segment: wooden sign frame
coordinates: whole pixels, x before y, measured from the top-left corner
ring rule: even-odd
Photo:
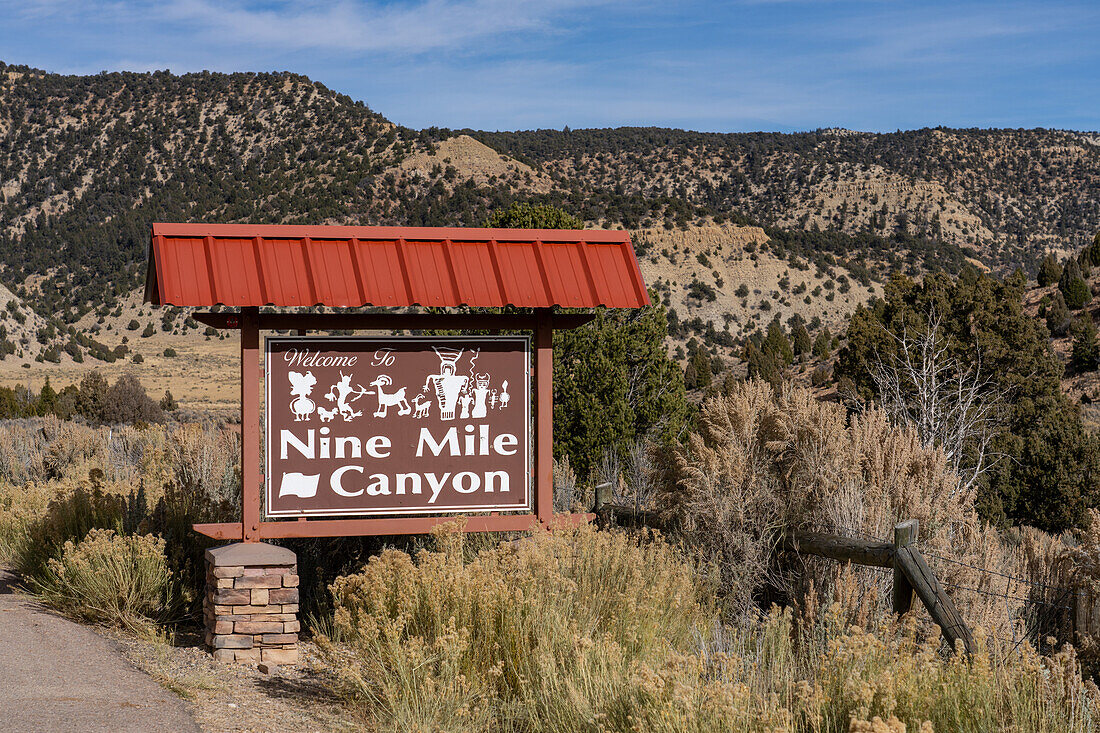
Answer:
[[[453,516],[423,516],[265,521],[260,517],[264,478],[261,474],[260,355],[260,330],[293,331],[305,336],[310,330],[396,331],[401,330],[446,329],[498,333],[502,331],[531,331],[534,337],[534,358],[532,379],[534,386],[534,510],[529,513],[497,513],[465,515],[467,532],[521,531],[563,523],[580,523],[592,520],[593,514],[553,514],[553,328],[577,328],[595,317],[591,314],[555,314],[549,309],[536,309],[532,314],[448,314],[338,313],[334,314],[290,313],[261,314],[258,307],[243,307],[239,313],[196,313],[193,318],[216,329],[232,329],[240,331],[241,369],[241,415],[242,522],[194,524],[195,531],[214,539],[250,542],[286,538],[424,534]]]

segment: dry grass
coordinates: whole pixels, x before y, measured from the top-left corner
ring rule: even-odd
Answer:
[[[841,405],[817,401],[809,390],[787,385],[777,393],[762,382],[749,382],[704,403],[698,431],[676,452],[667,467],[661,504],[669,522],[689,544],[720,568],[723,591],[739,612],[750,612],[763,594],[797,603],[808,591],[810,578],[827,594],[841,569],[837,563],[806,557],[804,567],[782,562],[776,550],[782,533],[802,531],[830,532],[860,539],[891,539],[895,523],[914,517],[920,521],[920,544],[942,581],[1013,597],[1017,600],[970,592],[955,595],[965,619],[997,636],[1012,638],[1022,634],[1028,588],[982,570],[1023,577],[1052,585],[1050,564],[1028,560],[1029,553],[1047,556],[1061,552],[1062,543],[1032,530],[1018,532],[1016,538],[1003,538],[979,520],[971,493],[963,491],[940,451],[923,448],[913,431],[891,427],[884,413],[873,411],[849,417]],[[865,571],[860,581],[877,603],[889,597],[889,576]],[[964,564],[942,562],[933,556],[949,557]]]
[[[454,533],[440,537],[439,547],[413,556],[391,550],[333,586],[342,641],[323,644],[328,665],[369,730],[441,732],[612,731],[972,731],[1095,731],[1098,691],[1082,679],[1072,650],[1043,658],[1026,645],[1014,650],[991,643],[979,632],[975,658],[943,653],[936,635],[909,618],[899,625],[892,617],[866,613],[862,626],[848,623],[852,597],[861,594],[850,577],[835,586],[836,595],[824,610],[809,607],[800,615],[776,609],[766,616],[724,626],[708,601],[713,591],[694,566],[664,541],[584,528],[471,552]]]
[[[149,535],[118,535],[114,531],[93,529],[80,542],[66,541],[59,558],[50,558],[42,572],[31,577],[32,588],[43,601],[55,608],[80,619],[119,626],[134,631],[146,631],[171,617],[175,607],[172,574],[168,567],[163,539]]]
[[[229,520],[239,502],[238,436],[218,426],[187,425],[97,428],[51,418],[8,422],[0,428],[0,561],[13,566],[24,576],[24,582],[48,601],[67,611],[77,602],[67,596],[68,592],[105,597],[117,591],[89,585],[98,581],[114,583],[118,593],[130,593],[148,581],[143,555],[131,553],[130,535],[157,534],[160,551],[178,584],[180,600],[194,612],[203,575],[202,554],[208,542],[191,531],[192,522]],[[137,563],[128,564],[106,552],[82,559],[109,575],[84,577],[79,571],[84,565],[67,563],[82,556],[85,541],[93,530],[109,530],[117,534],[111,544]],[[127,623],[114,611],[89,601],[103,623]],[[87,547],[105,549],[103,537]]]

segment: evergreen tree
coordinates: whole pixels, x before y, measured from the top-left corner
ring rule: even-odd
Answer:
[[[638,438],[649,436],[659,441],[678,436],[687,414],[683,375],[679,367],[668,356],[664,346],[668,323],[662,305],[652,305],[635,311],[599,309],[594,321],[580,328],[555,332],[554,429],[556,456],[567,455],[578,476],[587,476],[591,468],[610,447],[623,452]]]
[[[826,328],[820,331],[814,341],[812,352],[814,357],[821,360],[827,359],[831,353],[830,349],[832,339],[828,329]]]
[[[1092,243],[1085,247],[1081,254],[1081,261],[1091,267],[1100,266],[1100,231],[1094,237]]]
[[[782,368],[778,360],[771,352],[760,349],[751,341],[746,347],[745,354],[749,379],[760,379],[777,388],[782,381]]]
[[[713,373],[710,360],[702,346],[697,345],[693,350],[689,348],[690,354],[687,366],[685,370],[685,388],[690,389],[705,389],[711,385],[713,378]]]
[[[57,405],[58,395],[51,385],[48,375],[38,397],[37,414],[44,415],[55,414]]]
[[[1091,300],[1091,292],[1087,283],[1084,279],[1081,268],[1077,260],[1071,257],[1064,266],[1059,282],[1059,289],[1064,297],[1066,306],[1071,310],[1075,310],[1085,307]]]
[[[1097,329],[1090,315],[1086,312],[1076,320],[1073,329],[1072,365],[1075,371],[1079,373],[1091,372],[1097,369],[1100,352],[1097,341]]]
[[[969,267],[956,278],[943,273],[930,274],[919,283],[900,275],[892,277],[884,289],[884,297],[868,307],[859,307],[849,321],[848,342],[839,354],[835,378],[849,380],[860,395],[869,398],[875,394],[871,371],[877,358],[892,358],[901,335],[927,327],[928,313],[936,311],[951,355],[963,364],[974,364],[980,356],[983,372],[994,379],[1005,402],[1002,422],[989,447],[991,454],[1002,456],[979,485],[979,506],[984,517],[992,521],[1028,524],[1050,531],[1060,531],[1083,522],[1088,508],[1100,505],[1100,440],[1085,430],[1078,407],[1067,399],[1059,387],[1063,366],[1049,347],[1045,329],[1023,309],[1024,279],[1015,275],[1002,282]]]
[[[1058,282],[1062,272],[1062,268],[1058,263],[1053,253],[1047,253],[1043,259],[1040,265],[1037,277],[1037,282],[1040,287],[1046,287]]]
[[[77,413],[91,421],[101,421],[109,387],[107,380],[97,371],[91,371],[80,382],[77,404]]]
[[[1051,302],[1046,311],[1046,321],[1049,331],[1056,336],[1061,336],[1066,333],[1070,322],[1069,313],[1065,300],[1060,290],[1056,290]]]
[[[813,344],[810,336],[804,324],[801,321],[796,324],[792,334],[793,345],[793,351],[795,356],[804,358],[810,354],[813,348]]]
[[[794,357],[794,351],[777,314],[769,323],[763,345],[763,350],[771,354],[784,365],[792,364]]]

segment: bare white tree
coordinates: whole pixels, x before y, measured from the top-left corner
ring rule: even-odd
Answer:
[[[959,491],[971,491],[980,477],[996,464],[997,457],[990,449],[1004,399],[993,379],[983,372],[980,351],[971,363],[964,363],[950,353],[949,346],[942,333],[940,316],[933,310],[929,314],[927,328],[914,335],[904,328],[900,337],[887,330],[896,343],[896,353],[888,357],[876,356],[871,372],[882,407],[896,424],[912,424],[924,446],[941,448],[960,479]]]

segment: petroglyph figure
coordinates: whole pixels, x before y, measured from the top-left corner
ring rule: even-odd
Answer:
[[[377,388],[378,407],[373,416],[386,418],[389,407],[398,406],[398,415],[407,415],[411,413],[412,409],[405,397],[407,388],[403,387],[391,394],[385,393],[385,388],[392,385],[392,379],[387,375],[382,374],[369,384]]]
[[[457,375],[457,362],[464,350],[432,346],[440,360],[440,374],[428,375],[425,382],[425,388],[433,387],[440,410],[440,419],[444,421],[454,420],[455,416],[455,410],[459,395],[465,388],[469,380],[466,376]]]
[[[500,402],[500,406],[502,409],[507,407],[510,400],[510,396],[507,390],[508,388],[508,380],[504,380],[502,384],[501,392],[499,398]]]
[[[315,410],[316,406],[313,400],[309,398],[316,383],[316,378],[311,371],[304,374],[294,371],[289,371],[288,376],[292,386],[290,391],[293,398],[289,404],[295,417],[295,421],[308,421]]]
[[[486,374],[477,374],[475,377],[475,386],[473,390],[475,402],[471,415],[472,419],[480,419],[486,417],[487,413],[487,398],[489,391],[488,387],[490,375]]]
[[[351,374],[346,375],[341,371],[341,378],[339,382],[331,387],[326,396],[328,400],[336,402],[336,408],[345,422],[349,422],[353,419],[362,415],[362,411],[355,411],[351,404],[365,395],[372,393],[358,384],[358,390],[351,388]]]
[[[431,405],[430,398],[426,397],[423,393],[418,393],[414,399],[413,404],[415,408],[414,417],[418,419],[429,417],[428,416]]]
[[[327,409],[318,405],[317,410],[320,422],[332,422],[338,413],[338,409]]]

